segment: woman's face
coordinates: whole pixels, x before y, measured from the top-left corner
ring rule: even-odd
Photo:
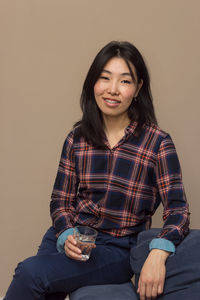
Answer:
[[[96,102],[103,115],[104,118],[109,117],[128,117],[128,109],[130,105],[133,100],[137,95],[142,85],[142,82],[140,83],[137,82],[137,77],[136,72],[134,67],[130,62],[129,64],[132,70],[135,80],[131,76],[129,69],[125,61],[122,58],[114,57],[109,60],[102,71],[100,76],[94,86],[94,94]]]

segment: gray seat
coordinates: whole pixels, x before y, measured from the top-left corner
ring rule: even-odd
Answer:
[[[137,300],[139,299],[136,292],[135,288],[131,281],[126,283],[120,284],[112,284],[104,285],[88,286],[80,288],[72,293],[70,295],[70,300],[122,300]]]

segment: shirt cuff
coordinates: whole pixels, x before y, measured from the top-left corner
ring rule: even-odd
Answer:
[[[173,242],[170,241],[166,239],[162,238],[156,238],[152,240],[149,245],[149,250],[155,249],[159,249],[174,253],[175,253],[175,247],[173,243]]]
[[[64,245],[66,240],[69,235],[73,235],[73,228],[70,228],[66,230],[58,237],[56,247],[58,252],[64,252]]]

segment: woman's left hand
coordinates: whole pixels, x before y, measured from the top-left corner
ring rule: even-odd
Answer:
[[[137,292],[138,292],[140,296],[140,300],[145,300],[156,299],[163,291],[165,279],[166,270],[165,263],[167,259],[170,254],[170,252],[158,249],[152,249],[147,258],[142,268],[138,284],[138,288]]]

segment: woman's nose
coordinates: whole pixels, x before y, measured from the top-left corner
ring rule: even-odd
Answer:
[[[111,95],[118,94],[119,94],[118,83],[115,81],[111,81],[109,86],[108,89],[108,93],[113,94]]]

